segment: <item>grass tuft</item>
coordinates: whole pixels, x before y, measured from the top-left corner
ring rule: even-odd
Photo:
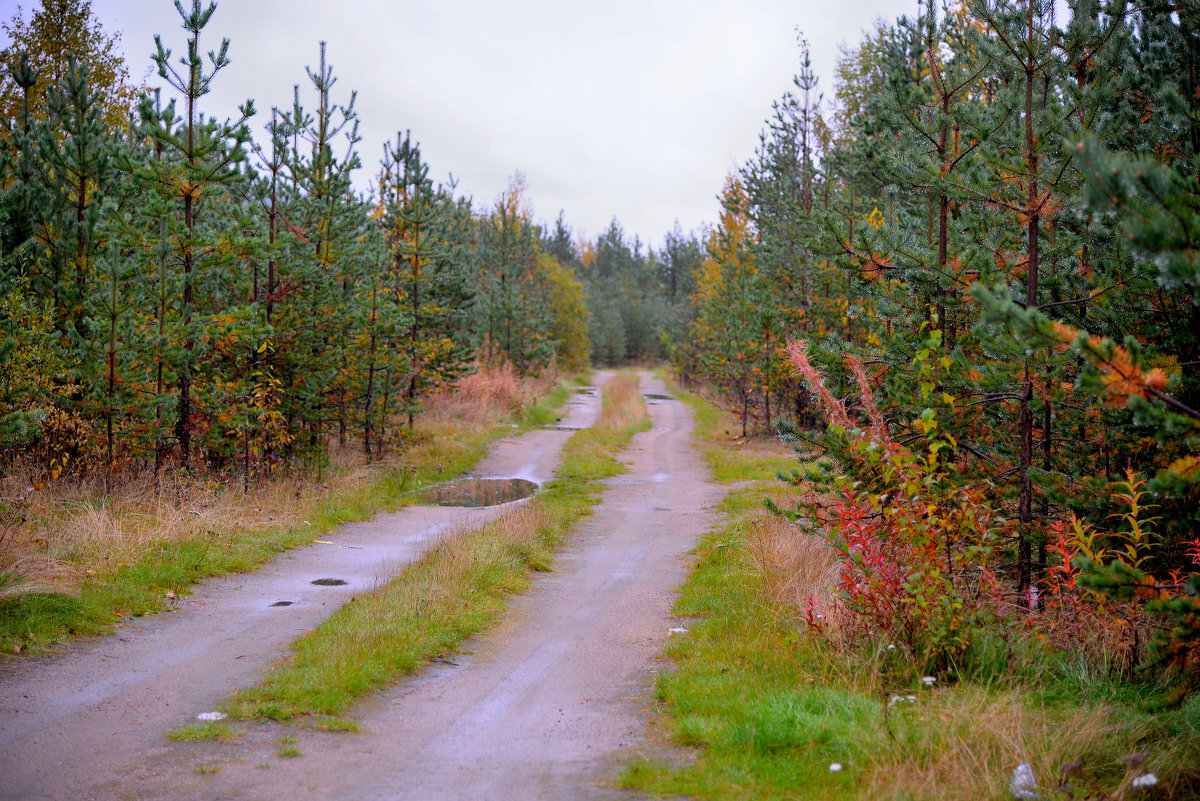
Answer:
[[[166,736],[171,742],[237,742],[240,738],[240,734],[232,727],[223,721],[206,721],[198,723],[184,725],[169,731]]]
[[[333,717],[325,717],[320,719],[315,723],[315,727],[331,733],[352,733],[359,732],[363,730],[360,724],[353,720],[347,718]]]

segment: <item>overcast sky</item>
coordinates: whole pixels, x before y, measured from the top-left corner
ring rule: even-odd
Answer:
[[[916,0],[534,0],[221,0],[200,44],[207,51],[229,37],[231,65],[217,77],[211,94],[202,100],[201,111],[228,117],[249,96],[259,111],[252,123],[258,137],[274,106],[290,106],[293,84],[300,83],[302,102],[311,109],[315,99],[304,66],[317,67],[321,39],[337,78],[334,102],[347,102],[351,89],[357,89],[363,168],[355,182],[364,188],[377,171],[383,141],[408,128],[420,142],[434,180],[457,179],[459,190],[485,205],[493,203],[516,170],[524,173],[535,217],[551,222],[562,208],[575,233],[595,237],[615,215],[627,233],[656,245],[677,219],[686,231],[716,219],[722,178],[751,155],[772,101],[789,89],[798,64],[797,28],[808,38],[823,91],[832,95],[832,71],[839,44],[855,45],[877,17],[893,18],[916,10]],[[93,11],[107,31],[120,31],[132,78],[159,85],[150,60],[155,32],[177,56],[187,50],[172,0],[92,0]],[[0,0],[4,20],[14,15],[16,0]],[[37,0],[22,0],[26,15]]]

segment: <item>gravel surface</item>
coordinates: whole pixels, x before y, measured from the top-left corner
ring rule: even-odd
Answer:
[[[239,743],[168,743],[163,733],[213,708],[235,689],[253,684],[296,636],[314,627],[355,593],[387,580],[455,525],[478,525],[498,513],[496,509],[410,508],[344,527],[328,546],[317,544],[285,554],[258,572],[205,583],[176,612],[142,620],[113,636],[75,643],[68,654],[0,663],[0,799],[294,799],[604,799],[625,797],[610,784],[629,755],[656,748],[646,737],[647,712],[664,640],[679,623],[668,612],[697,536],[716,522],[712,508],[721,496],[690,447],[691,414],[680,401],[648,400],[653,430],[637,435],[624,456],[630,472],[611,480],[594,515],[583,522],[560,554],[555,572],[539,577],[531,591],[514,600],[501,625],[467,644],[463,653],[364,701],[351,714],[365,731],[344,735],[267,723],[238,726],[245,732]],[[560,430],[538,430],[499,442],[475,475],[549,479],[571,428],[590,425],[598,411],[599,395],[576,395]],[[642,374],[642,392],[665,396],[662,383]],[[281,757],[279,738],[286,737],[299,756]],[[348,581],[344,586],[315,586],[312,580],[332,577]]]

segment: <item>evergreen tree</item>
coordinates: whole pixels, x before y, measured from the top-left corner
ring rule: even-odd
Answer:
[[[185,11],[181,0],[176,0],[176,7],[188,36],[186,55],[179,60],[182,71],[171,63],[171,50],[164,46],[160,36],[155,37],[157,51],[153,56],[159,75],[182,97],[184,116],[178,125],[167,124],[145,97],[141,107],[142,130],[162,151],[164,158],[149,163],[159,190],[177,206],[172,220],[173,258],[181,275],[178,328],[170,338],[170,364],[176,377],[177,393],[175,434],[183,469],[190,468],[194,427],[193,382],[200,361],[206,356],[206,348],[201,340],[207,303],[197,310],[197,299],[209,297],[206,292],[197,293],[197,284],[206,282],[208,270],[221,250],[215,246],[224,233],[203,221],[205,198],[235,189],[243,178],[237,167],[247,156],[245,147],[251,136],[245,121],[255,112],[250,99],[240,109],[242,116],[237,121],[224,123],[203,116],[198,101],[209,92],[214,76],[230,63],[228,56],[229,39],[224,39],[219,50],[209,52],[210,67],[204,68],[200,47],[201,34],[217,8],[215,2],[203,9],[199,0],[194,0],[191,11]]]

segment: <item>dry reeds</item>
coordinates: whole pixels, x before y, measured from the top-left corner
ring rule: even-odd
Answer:
[[[806,610],[829,619],[833,601],[833,588],[837,581],[838,565],[834,549],[822,538],[805,532],[795,525],[777,515],[764,511],[748,519],[744,528],[747,546],[752,562],[760,574],[764,598],[777,613],[784,613],[788,610]]]
[[[640,392],[638,375],[634,373],[619,373],[606,383],[604,390],[603,409],[595,427],[615,429],[637,424],[647,419],[648,415]]]
[[[1122,737],[1116,737],[1111,708],[1101,705],[1060,715],[1029,709],[1025,699],[1014,693],[997,693],[984,688],[960,686],[945,692],[921,693],[915,705],[900,704],[888,717],[890,747],[877,752],[867,773],[864,798],[921,798],[954,801],[1006,797],[1008,777],[1019,763],[1029,762],[1043,789],[1055,787],[1065,766],[1076,765],[1083,775],[1094,775],[1097,770],[1111,774],[1113,765],[1124,755]],[[1110,790],[1119,777],[1108,776],[1098,781]]]
[[[426,416],[432,419],[450,419],[456,422],[479,420],[493,421],[512,414],[546,394],[554,385],[557,376],[548,371],[536,376],[521,376],[510,362],[505,361],[497,363],[480,363],[472,373],[460,379],[448,390],[430,399]]]
[[[67,478],[31,495],[23,512],[26,521],[0,543],[0,570],[22,577],[24,581],[69,592],[87,575],[104,573],[135,562],[157,543],[181,542],[198,536],[213,540],[231,539],[246,530],[299,523],[306,505],[328,488],[346,490],[364,481],[363,470],[347,469],[331,477],[324,486],[308,487],[294,476],[282,475],[244,494],[239,486],[227,486],[212,482],[163,482],[156,486],[150,476],[125,476],[118,482],[111,482],[106,493],[99,478]]]

